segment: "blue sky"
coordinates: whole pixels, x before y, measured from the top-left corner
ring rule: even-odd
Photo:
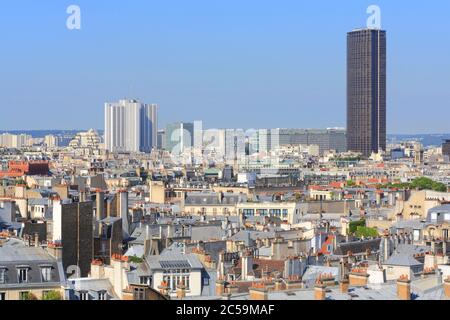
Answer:
[[[346,126],[346,32],[366,24],[366,8],[371,4],[380,5],[382,12],[382,27],[388,31],[388,129],[390,133],[437,133],[450,132],[450,42],[450,1],[406,1],[324,0],[189,0],[142,1],[90,0],[53,1],[21,0],[1,0],[0,5],[0,129],[71,129],[103,127],[103,103],[125,97],[136,97],[145,102],[159,104],[161,125],[173,121],[203,120],[206,127],[255,128],[294,127],[316,128]],[[82,30],[72,32],[66,28],[66,7],[74,3],[81,7]]]

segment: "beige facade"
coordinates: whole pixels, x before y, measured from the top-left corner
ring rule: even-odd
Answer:
[[[165,195],[165,187],[163,182],[159,182],[154,181],[150,182],[150,202],[159,204],[163,204],[166,202]]]
[[[186,214],[193,215],[201,215],[199,214],[210,216],[220,216],[233,215],[237,215],[237,210],[236,205],[231,205],[220,204],[216,205],[206,205],[202,206],[196,205],[185,205],[184,207],[184,211]]]
[[[60,286],[56,286],[54,287],[49,287],[35,288],[31,289],[24,287],[25,288],[4,289],[0,289],[0,295],[4,294],[5,300],[25,300],[24,297],[27,294],[29,298],[25,299],[28,300],[42,300],[47,292],[54,291],[60,293],[62,301],[64,297],[64,288]]]
[[[291,224],[295,224],[300,222],[301,212],[301,207],[299,203],[293,202],[247,202],[243,203],[238,203],[236,207],[239,214],[242,214],[246,216],[261,216],[278,217],[286,221]]]
[[[413,191],[411,195],[408,200],[403,203],[403,208],[401,212],[404,219],[408,220],[413,219],[425,219],[429,210],[437,206],[439,206],[441,201],[450,201],[450,193],[446,193],[430,191]]]

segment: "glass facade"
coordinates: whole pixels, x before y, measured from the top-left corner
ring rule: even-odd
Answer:
[[[359,152],[366,156],[370,156],[372,152],[377,152],[380,150],[386,151],[386,32],[382,30],[368,29],[358,30],[348,33],[347,40],[347,146],[350,151]]]

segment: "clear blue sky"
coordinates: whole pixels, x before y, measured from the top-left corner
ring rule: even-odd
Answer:
[[[25,0],[1,0],[0,5],[0,129],[40,129],[103,128],[103,103],[125,97],[136,97],[145,102],[160,104],[160,123],[182,120],[203,120],[206,127],[254,128],[275,127],[321,127],[346,126],[346,32],[366,24],[366,8],[373,3],[382,8],[382,27],[388,31],[388,127],[390,133],[435,133],[450,132],[450,1],[324,0],[189,0],[140,1],[92,0],[51,1]],[[66,8],[71,4],[80,5],[82,12],[82,31],[69,31],[66,27]]]

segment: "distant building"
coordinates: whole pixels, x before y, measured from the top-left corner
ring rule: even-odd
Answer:
[[[165,140],[164,149],[170,152],[179,153],[183,152],[187,148],[194,147],[194,123],[189,123],[178,122],[166,125],[165,136]]]
[[[156,139],[155,135],[157,131],[157,105],[153,104],[151,105],[143,104],[136,100],[121,100],[116,103],[105,103],[105,148],[112,152],[142,152],[149,153],[155,145]]]
[[[44,139],[44,144],[49,148],[54,148],[59,146],[59,138],[54,135],[46,135]]]
[[[319,153],[322,154],[327,151],[333,150],[339,153],[345,152],[347,151],[346,130],[344,129],[334,128],[336,129],[277,129],[279,140],[278,144],[281,146],[294,145],[304,145],[306,146],[315,145],[319,146]]]
[[[96,149],[100,147],[101,139],[97,132],[95,130],[91,129],[90,130],[86,132],[82,132],[78,133],[70,143],[69,146],[73,148],[91,148]]]
[[[373,153],[377,153],[381,150],[386,151],[386,31],[371,29],[363,29],[349,32],[347,36],[347,143],[349,151],[358,152],[368,157]]]
[[[33,140],[31,136],[29,135],[22,134],[18,135],[15,135],[6,133],[1,135],[0,136],[0,147],[2,147],[18,149],[25,147],[31,146],[33,144]]]
[[[443,143],[442,148],[442,153],[444,157],[448,157],[450,160],[450,140],[447,140]]]
[[[158,130],[157,135],[157,148],[158,150],[162,150],[164,148],[165,144],[165,130]]]

